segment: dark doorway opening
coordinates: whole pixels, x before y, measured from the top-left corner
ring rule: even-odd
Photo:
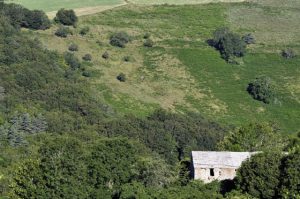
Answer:
[[[210,176],[214,176],[215,174],[214,173],[214,169],[212,168],[210,168]]]

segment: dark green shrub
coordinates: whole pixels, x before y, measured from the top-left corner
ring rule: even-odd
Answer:
[[[131,60],[130,56],[126,56],[122,59],[126,62],[129,62]]]
[[[45,13],[45,12],[39,10],[29,11],[29,10],[25,12],[25,18],[23,23],[22,24],[23,27],[38,30],[44,30],[50,28],[51,24],[51,23],[48,17]]]
[[[103,53],[102,56],[103,59],[109,59],[109,53],[107,51]]]
[[[121,82],[125,82],[126,80],[126,75],[122,73],[121,73],[117,76],[117,80],[119,80]]]
[[[86,54],[81,58],[85,61],[91,61],[92,59],[92,58],[91,54]]]
[[[69,51],[78,51],[78,45],[76,44],[71,44],[68,48]]]
[[[83,71],[82,76],[87,77],[91,77],[91,76],[90,72],[86,71]]]
[[[267,104],[268,104],[274,99],[274,95],[275,89],[273,84],[270,78],[265,76],[263,76],[256,78],[253,82],[249,83],[249,84],[247,88],[248,93],[253,96],[254,99],[261,101]]]
[[[129,35],[125,32],[120,32],[113,34],[110,38],[110,43],[113,47],[114,46],[122,48],[125,48],[125,46],[130,40],[130,39]]]
[[[104,44],[102,41],[98,40],[97,39],[96,44],[100,45],[98,46],[103,46]]]
[[[87,26],[83,28],[82,28],[79,33],[81,34],[79,35],[83,35],[82,36],[87,34],[90,30],[91,29]]]
[[[71,35],[71,31],[68,27],[60,26],[55,33],[56,36],[66,38],[70,33]]]
[[[289,59],[294,58],[296,56],[293,50],[291,49],[286,49],[281,52],[283,53],[281,53],[284,58]]]
[[[37,30],[44,30],[50,28],[51,24],[51,23],[45,12],[38,10],[34,10],[32,11],[25,8],[20,5],[12,4],[5,4],[3,5],[3,9],[1,12],[9,19],[11,24],[15,27],[22,27]]]
[[[149,39],[151,35],[149,34],[151,33],[145,33],[144,37],[143,38],[145,39]]]
[[[232,57],[241,57],[245,55],[246,49],[246,43],[242,40],[238,34],[233,33],[227,28],[219,28],[214,32],[213,37],[212,44],[216,49],[220,51],[221,57],[227,61],[232,59]]]
[[[74,25],[77,23],[78,19],[74,11],[75,10],[70,10],[60,9],[57,13],[55,19],[54,19],[57,23],[61,23],[61,24],[69,26],[71,25],[75,26]]]
[[[255,44],[255,37],[250,33],[247,34],[242,37],[243,41],[247,44]]]
[[[70,69],[76,70],[74,69],[80,68],[81,64],[77,57],[74,56],[74,54],[67,52],[64,55],[64,57],[66,64],[70,66],[72,68]]]
[[[144,46],[147,47],[153,47],[154,43],[151,39],[148,39],[144,42]]]

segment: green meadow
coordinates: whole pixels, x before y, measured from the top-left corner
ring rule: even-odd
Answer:
[[[132,114],[144,117],[159,107],[176,112],[195,111],[225,124],[239,125],[253,121],[267,121],[276,123],[285,133],[294,133],[300,130],[300,28],[297,24],[300,19],[300,4],[294,4],[292,0],[287,0],[284,4],[277,0],[268,0],[243,3],[225,3],[190,5],[139,5],[131,4],[93,15],[80,17],[80,21],[77,28],[73,30],[74,34],[64,39],[53,36],[57,27],[53,26],[50,30],[35,33],[41,40],[46,47],[62,52],[66,51],[71,43],[79,44],[79,51],[75,53],[80,59],[86,53],[92,54],[93,58],[92,64],[86,65],[85,70],[89,71],[92,75],[89,80],[93,86],[95,97],[101,98],[115,109],[124,114]],[[226,63],[220,56],[219,52],[207,45],[206,41],[211,38],[214,30],[227,25],[231,30],[240,34],[252,33],[256,39],[256,43],[248,47],[246,56],[239,60],[239,64],[235,65]],[[267,104],[254,100],[246,91],[248,83],[256,77],[261,75],[267,75],[275,82],[277,91],[275,104]],[[111,34],[124,30],[132,37],[132,41],[124,49],[109,46],[109,38]],[[288,60],[281,57],[281,49],[292,48],[299,56]],[[150,33],[150,37],[154,42],[154,47],[150,48],[143,47],[145,33]],[[90,32],[85,36],[79,35],[79,30],[86,26],[90,26]],[[115,77],[122,72],[127,76],[127,82],[119,82]],[[106,50],[111,57],[105,61],[101,56]],[[130,57],[130,62],[124,62],[125,55]]]
[[[123,1],[121,0],[83,0],[85,1],[79,0],[50,0],[52,1],[46,0],[10,0],[7,2],[11,2],[15,3],[20,4],[30,9],[37,9],[42,10],[46,12],[55,11],[59,10],[61,8],[72,9],[88,7],[101,6],[110,6],[117,5],[123,3]]]

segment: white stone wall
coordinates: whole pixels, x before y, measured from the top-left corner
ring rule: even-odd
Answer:
[[[214,180],[218,180],[233,179],[236,175],[236,168],[195,168],[194,171],[194,179],[198,179],[203,181],[206,183],[212,182]],[[211,174],[211,170],[209,169],[213,169],[213,177]]]

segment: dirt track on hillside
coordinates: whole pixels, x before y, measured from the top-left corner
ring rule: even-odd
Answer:
[[[123,6],[130,3],[135,4],[155,5],[160,4],[172,4],[176,5],[193,4],[201,4],[214,3],[223,2],[227,3],[238,2],[250,1],[248,0],[123,0],[125,1],[121,4],[110,6],[104,6],[86,7],[80,8],[74,9],[74,10],[78,16],[89,15],[94,14],[108,10],[118,7]],[[57,11],[47,12],[48,17],[52,19],[55,17]]]

